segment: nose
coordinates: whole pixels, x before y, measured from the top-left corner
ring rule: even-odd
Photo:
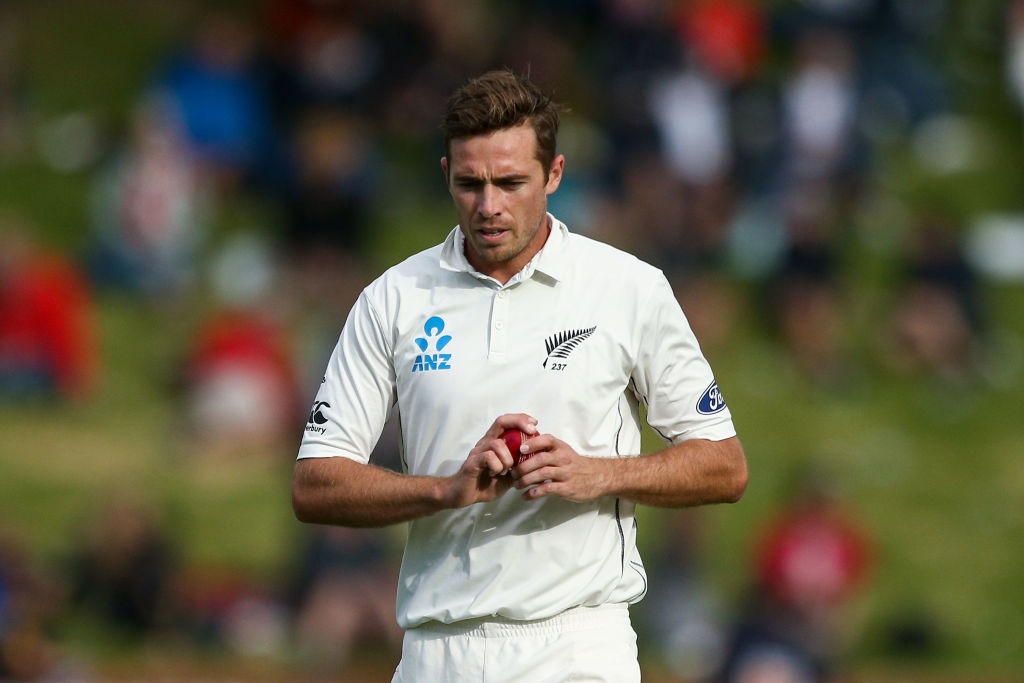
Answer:
[[[501,211],[500,209],[499,192],[495,186],[489,183],[485,183],[480,190],[478,201],[478,211],[482,217],[487,218],[493,217],[499,215]]]

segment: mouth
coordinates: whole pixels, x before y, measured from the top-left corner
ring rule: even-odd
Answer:
[[[482,228],[477,230],[478,236],[485,242],[498,242],[509,232],[507,229],[495,228]]]

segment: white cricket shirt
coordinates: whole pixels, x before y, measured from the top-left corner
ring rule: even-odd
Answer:
[[[552,231],[542,251],[505,286],[475,271],[464,256],[462,234],[457,226],[442,244],[415,255],[386,271],[365,289],[351,311],[331,357],[299,450],[298,458],[340,456],[366,462],[394,405],[399,406],[404,470],[413,475],[452,475],[497,416],[521,411],[537,418],[539,430],[562,439],[584,456],[605,457],[641,453],[640,403],[646,404],[648,423],[667,441],[675,443],[694,438],[719,440],[736,435],[731,418],[709,367],[663,273],[623,251],[571,232],[552,217]],[[646,575],[637,551],[633,503],[611,498],[581,504],[554,497],[525,502],[514,488],[498,500],[434,514],[411,522],[399,580],[397,621],[406,629],[432,620],[445,623],[494,615],[523,620],[547,618],[574,606],[637,602],[646,592]]]

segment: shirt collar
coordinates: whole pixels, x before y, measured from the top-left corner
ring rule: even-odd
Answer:
[[[551,231],[545,244],[529,263],[507,283],[510,285],[532,276],[536,273],[541,273],[557,281],[564,278],[569,231],[566,225],[550,214],[547,214],[551,225]],[[474,269],[465,256],[464,247],[464,237],[459,226],[455,226],[446,238],[442,246],[440,257],[440,266],[444,269],[456,272],[466,272],[477,277],[484,277]]]

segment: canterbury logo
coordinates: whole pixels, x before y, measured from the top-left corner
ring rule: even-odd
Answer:
[[[308,418],[305,431],[317,434],[322,434],[327,430],[323,425],[328,422],[328,418],[324,416],[323,411],[332,407],[327,401],[316,401],[313,405]]]
[[[547,355],[542,365],[546,368],[552,359],[567,359],[571,352],[594,333],[596,325],[587,329],[569,330],[553,335],[545,340]],[[556,363],[557,369],[564,369],[564,364]]]
[[[311,410],[307,423],[321,425],[327,422],[328,420],[323,414],[323,409],[332,407],[329,403],[324,401],[316,401]]]

